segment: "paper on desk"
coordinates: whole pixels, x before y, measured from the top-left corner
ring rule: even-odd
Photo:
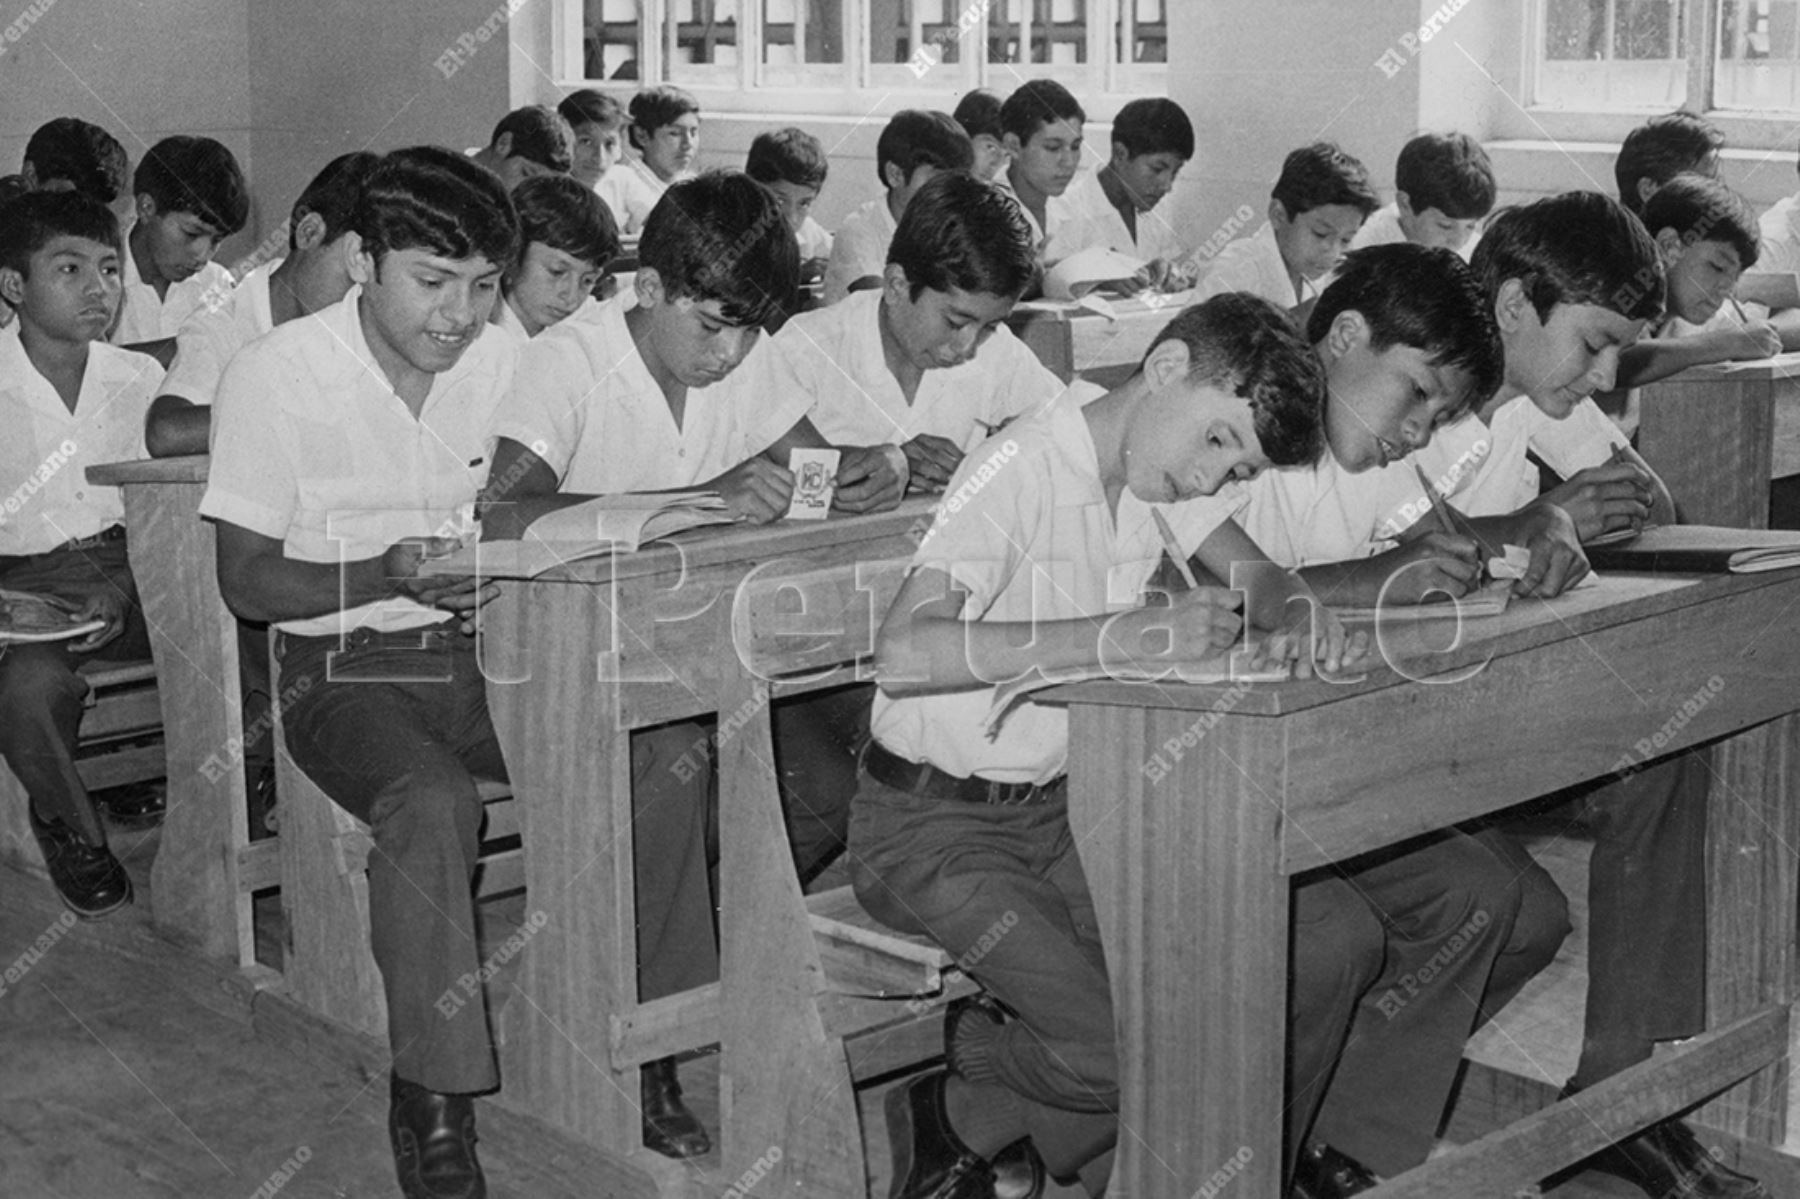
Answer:
[[[1126,292],[1141,284],[1139,275],[1148,265],[1142,260],[1099,245],[1076,252],[1050,268],[1045,277],[1043,290],[1046,297],[1055,300],[1079,300],[1099,288],[1109,285]]]
[[[1150,669],[1127,666],[1096,665],[1047,677],[1035,672],[995,687],[992,703],[982,722],[982,730],[990,741],[997,736],[1005,719],[1016,706],[1035,692],[1055,686],[1087,681],[1157,682],[1168,686],[1217,684],[1226,682],[1249,683],[1288,681],[1292,676],[1290,664],[1285,661],[1253,668],[1233,663],[1250,661],[1244,651],[1236,651],[1207,663],[1181,667],[1178,674],[1167,668]]]
[[[1489,558],[1487,563],[1489,576],[1495,580],[1503,579],[1512,580],[1524,577],[1530,563],[1530,550],[1515,545],[1507,544],[1502,547],[1502,555]]]
[[[1709,372],[1736,373],[1751,371],[1767,371],[1773,369],[1790,373],[1800,373],[1800,351],[1788,351],[1768,358],[1730,361],[1706,364],[1702,369]]]

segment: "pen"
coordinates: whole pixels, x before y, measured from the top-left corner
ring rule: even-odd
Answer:
[[[1439,524],[1441,531],[1449,535],[1456,535],[1458,530],[1441,497],[1419,463],[1413,462],[1416,475],[1425,492],[1426,497]]]
[[[1749,320],[1741,304],[1735,296],[1730,296],[1729,301],[1741,324],[1748,325]]]
[[[1198,589],[1198,583],[1187,563],[1186,558],[1174,533],[1160,510],[1152,509],[1152,516],[1164,546],[1177,568],[1188,590]]]

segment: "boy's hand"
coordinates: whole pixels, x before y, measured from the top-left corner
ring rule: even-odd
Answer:
[[[1722,335],[1727,358],[1733,360],[1758,360],[1775,356],[1781,352],[1781,340],[1779,332],[1771,322],[1761,320],[1751,320],[1740,329],[1723,330]]]
[[[922,433],[900,446],[909,464],[912,490],[925,493],[941,492],[962,460],[964,454],[955,443],[945,438]]]
[[[1252,667],[1271,662],[1292,662],[1295,678],[1310,678],[1318,668],[1333,674],[1360,661],[1369,651],[1369,637],[1366,631],[1348,632],[1337,616],[1327,608],[1310,604],[1292,604],[1298,615],[1285,627],[1277,630],[1263,641]]]
[[[1194,285],[1198,272],[1194,264],[1178,259],[1159,259],[1151,260],[1138,276],[1150,290],[1168,293],[1186,290]]]
[[[795,481],[792,472],[758,455],[724,473],[712,484],[724,500],[728,511],[737,519],[755,523],[767,523],[786,515],[792,496]]]
[[[1236,644],[1243,632],[1242,593],[1214,587],[1202,587],[1171,594],[1169,605],[1136,609],[1114,617],[1102,642],[1102,660],[1131,666],[1168,668],[1215,659]],[[1166,639],[1154,633],[1165,630]]]
[[[476,632],[475,613],[480,607],[498,596],[499,586],[491,582],[483,584],[474,576],[419,576],[418,569],[424,561],[454,552],[463,544],[455,538],[428,537],[402,540],[389,547],[383,556],[383,570],[396,594],[408,597],[423,605],[449,611],[458,617],[458,628],[464,635]]]
[[[1586,541],[1618,529],[1641,529],[1648,518],[1654,501],[1654,491],[1650,476],[1632,462],[1615,462],[1581,471],[1563,484],[1539,497],[1543,501],[1563,509],[1572,520],[1580,540]]]
[[[1380,560],[1392,567],[1380,596],[1383,602],[1399,605],[1417,605],[1434,593],[1444,593],[1455,599],[1465,595],[1477,585],[1481,572],[1482,547],[1471,537],[1431,530],[1380,556]]]
[[[71,623],[83,623],[96,619],[105,620],[105,625],[71,644],[69,648],[72,653],[83,654],[97,651],[121,635],[130,607],[125,597],[111,588],[102,587],[90,593],[71,618]]]
[[[897,506],[904,493],[906,482],[884,445],[842,449],[833,504],[836,509],[853,514],[881,511]]]
[[[1514,582],[1514,595],[1548,598],[1561,594],[1580,581],[1589,571],[1589,564],[1581,548],[1574,521],[1562,508],[1541,499],[1532,506],[1525,548],[1530,552],[1530,562],[1523,577]]]

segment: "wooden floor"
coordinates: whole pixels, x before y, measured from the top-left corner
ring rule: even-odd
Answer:
[[[340,1199],[397,1194],[385,1131],[385,1077],[294,1052],[292,1044],[257,1037],[250,992],[231,972],[198,963],[150,932],[144,901],[107,922],[68,924],[46,882],[0,869],[0,972],[21,965],[0,995],[0,1192],[5,1199],[242,1198],[291,1170],[279,1193],[288,1199]],[[1549,839],[1534,848],[1570,897],[1576,931],[1557,960],[1470,1049],[1480,1062],[1558,1083],[1572,1071],[1582,1006],[1586,847],[1579,842]],[[596,1186],[607,1173],[587,1150],[515,1116],[483,1106],[481,1154],[495,1197],[583,1199],[634,1191]],[[880,1104],[887,1087],[875,1087],[861,1096],[874,1196],[886,1195],[889,1156]],[[699,1116],[717,1128],[717,1058],[699,1055],[682,1064],[682,1081]],[[483,942],[499,942],[525,917],[523,897],[483,908]],[[1641,1194],[1617,1181],[1587,1174],[1548,1193],[1562,1199]],[[146,885],[154,834],[126,856],[140,889]],[[20,954],[48,932],[57,940],[36,962],[22,962]],[[280,928],[261,929],[265,955],[276,956]],[[1070,1199],[1081,1191],[1052,1187],[1051,1199]]]

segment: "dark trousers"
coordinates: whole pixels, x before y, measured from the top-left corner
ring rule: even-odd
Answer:
[[[1027,1130],[1053,1175],[1100,1182],[1082,1168],[1105,1157],[1117,1139],[1118,1069],[1110,986],[1089,891],[1060,799],[1027,806],[996,806],[926,799],[883,785],[864,774],[852,809],[850,837],[853,882],[859,899],[874,916],[898,930],[928,934],[1020,1017],[1002,1028],[989,1055],[1001,1083],[1017,1095]],[[1329,877],[1298,891],[1293,905],[1294,943],[1290,1001],[1291,1073],[1299,1099],[1289,1108],[1289,1130],[1304,1128],[1343,1043],[1358,998],[1380,974],[1384,952],[1381,924],[1345,881]]]
[[[803,885],[812,879],[843,851],[848,829],[850,806],[858,785],[857,757],[868,736],[873,685],[860,684],[774,702],[770,711],[777,776],[795,866]]]
[[[113,591],[130,602],[124,633],[93,654],[72,654],[69,641],[0,646],[0,755],[21,783],[38,815],[74,826],[92,846],[106,845],[105,831],[73,762],[88,684],[76,671],[83,663],[140,661],[150,658],[150,643],[128,566],[125,540],[121,538],[78,550],[63,548],[37,555],[0,556],[0,587],[81,602],[98,590]]]

